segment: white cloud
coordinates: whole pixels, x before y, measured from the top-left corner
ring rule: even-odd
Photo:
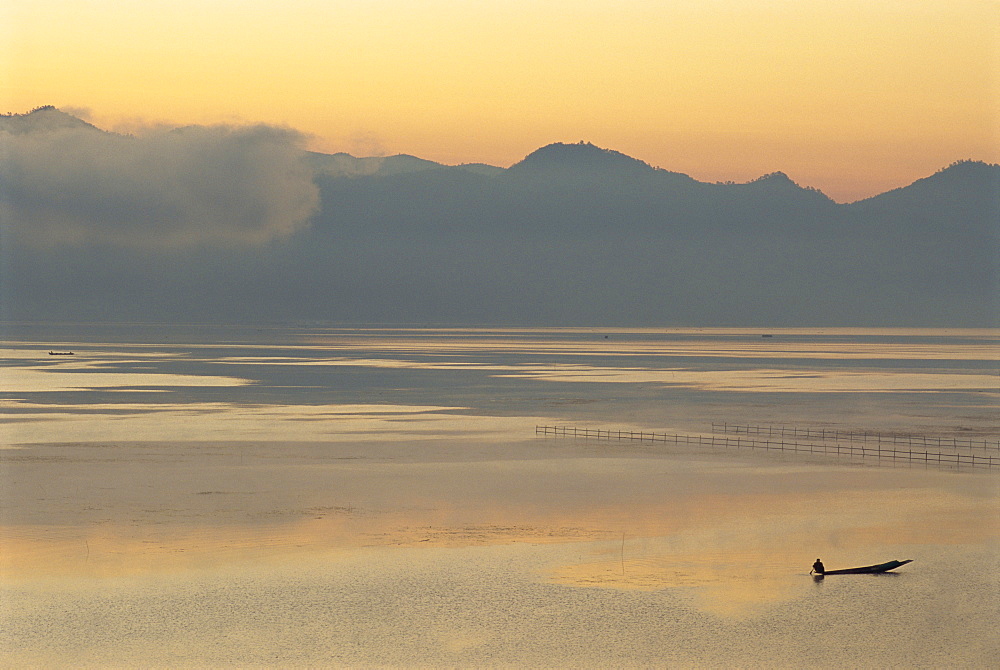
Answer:
[[[39,124],[27,132],[0,132],[0,174],[5,226],[18,240],[36,246],[90,243],[130,247],[186,248],[205,245],[260,245],[303,229],[318,206],[319,194],[299,144],[300,136],[294,131],[267,126],[195,126],[172,130],[154,129],[133,137],[108,133],[80,124]]]

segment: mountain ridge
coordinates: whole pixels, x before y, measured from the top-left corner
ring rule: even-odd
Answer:
[[[507,168],[480,163],[450,165],[406,154],[360,157],[344,152],[328,153],[312,151],[307,152],[308,162],[318,175],[335,178],[383,177],[429,170],[467,171],[490,177],[504,176],[526,180],[544,178],[559,179],[565,183],[585,186],[600,182],[602,178],[618,181],[629,178],[672,178],[675,183],[733,186],[754,186],[758,188],[783,188],[791,186],[806,191],[820,194],[832,201],[821,189],[800,185],[786,173],[779,170],[742,182],[703,182],[683,173],[656,166],[613,149],[603,148],[583,140],[576,143],[553,142],[538,148]],[[11,113],[0,115],[0,130],[14,134],[50,131],[60,129],[85,129],[103,133],[110,133],[72,114],[46,104],[23,114]],[[854,201],[837,203],[841,205],[864,203],[913,187],[922,188],[930,180],[939,182],[957,170],[973,168],[999,168],[997,164],[964,158],[942,168],[935,173],[881,193]]]
[[[706,183],[591,145],[547,145],[527,156],[521,167],[449,166],[407,155],[358,159],[346,154],[304,154],[291,133],[262,127],[249,134],[214,132],[210,152],[194,132],[135,139],[135,146],[88,125],[76,145],[64,117],[45,109],[39,133],[54,127],[53,142],[11,134],[2,173],[4,258],[0,266],[3,318],[29,320],[143,320],[405,322],[541,325],[896,326],[1000,327],[1000,186],[1000,166],[975,161],[957,163],[906,186],[857,203],[840,204],[776,171],[745,183]]]
[[[588,142],[581,141],[575,144],[556,142],[545,145],[528,154],[525,158],[509,167],[507,173],[515,173],[523,171],[542,172],[561,169],[566,169],[578,172],[597,172],[605,170],[621,170],[636,173],[652,172],[655,168],[645,162],[612,149],[602,148]]]
[[[24,114],[9,113],[0,115],[0,131],[16,134],[21,134],[37,132],[48,132],[63,129],[87,129],[103,133],[107,132],[76,116],[58,109],[52,105],[45,105],[36,108]]]

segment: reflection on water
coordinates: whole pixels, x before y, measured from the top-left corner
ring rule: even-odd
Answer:
[[[621,368],[571,367],[566,366],[540,370],[528,370],[504,376],[520,376],[556,382],[575,382],[658,383],[696,388],[702,390],[732,392],[859,393],[902,391],[914,393],[936,391],[992,391],[995,387],[996,377],[986,374],[913,373],[894,371],[888,374],[884,371],[862,371],[854,370],[819,372],[815,371],[762,369],[710,371],[674,370],[652,370]],[[1000,392],[993,392],[992,397],[1000,396]]]
[[[607,542],[595,548],[591,558],[555,568],[551,577],[558,583],[588,587],[654,590],[678,587],[689,591],[697,607],[722,616],[747,616],[767,605],[801,597],[802,578],[809,570],[808,550],[823,552],[829,566],[847,567],[858,561],[884,562],[912,550],[923,556],[929,547],[991,544],[1000,539],[1000,525],[996,498],[970,498],[941,490],[908,488],[903,490],[856,490],[770,493],[747,496],[722,495],[698,498],[695,520],[682,524],[663,536],[630,538],[624,533],[620,542]]]
[[[613,426],[662,431],[705,430],[712,421],[789,424],[996,438],[996,333],[988,331],[796,331],[674,330],[351,330],[177,331],[142,341],[142,330],[8,341],[0,370],[3,484],[0,511],[0,618],[9,634],[0,652],[10,665],[268,665],[276,648],[301,665],[521,665],[735,667],[981,666],[998,651],[990,627],[1000,602],[995,569],[1000,539],[1000,486],[996,475],[868,467],[809,456],[701,451],[695,446],[531,440],[535,423]],[[912,557],[896,579],[851,578],[814,584],[807,572],[818,555],[833,569]],[[887,610],[901,619],[892,641],[881,638]],[[48,349],[77,351],[72,360],[48,358]],[[94,640],[84,651],[71,640]]]
[[[461,436],[495,440],[505,438],[512,430],[524,435],[532,430],[539,417],[518,418],[461,415],[461,407],[394,405],[332,405],[310,406],[254,405],[218,402],[79,404],[54,413],[48,405],[15,401],[0,401],[0,410],[16,410],[6,420],[5,435],[13,444],[24,443],[94,441],[175,440],[190,441],[247,439],[261,441],[324,441],[404,439],[438,439],[444,436]]]
[[[4,388],[7,393],[28,393],[93,390],[102,388],[167,387],[212,386],[235,386],[249,383],[244,379],[200,374],[194,375],[131,372],[125,373],[108,373],[92,371],[100,368],[97,364],[93,363],[86,366],[77,366],[73,372],[68,371],[74,367],[67,366],[66,371],[43,368],[6,368],[3,374]],[[78,372],[86,369],[85,374]]]
[[[762,423],[815,423],[845,428],[981,435],[996,431],[998,336],[990,331],[782,330],[763,340],[758,331],[712,330],[600,330],[574,329],[510,330],[279,330],[226,332],[230,338],[205,341],[218,329],[162,331],[158,342],[19,342],[2,349],[0,412],[6,443],[128,438],[129,431],[140,439],[272,439],[325,440],[365,433],[401,436],[396,407],[424,408],[407,417],[412,434],[478,434],[499,440],[502,429],[531,430],[532,424],[571,421],[654,430],[700,430],[713,420]],[[70,360],[48,356],[48,350],[70,346],[78,353]],[[467,424],[450,431],[442,418],[457,421],[460,413]],[[119,338],[128,336],[128,327],[112,333]],[[382,409],[354,411],[361,405]]]

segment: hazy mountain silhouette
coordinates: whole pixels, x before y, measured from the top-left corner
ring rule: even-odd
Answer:
[[[4,223],[2,316],[6,319],[308,321],[412,323],[691,325],[861,325],[998,326],[1000,166],[960,162],[911,185],[852,204],[840,204],[778,172],[741,185],[705,183],[590,144],[548,144],[507,169],[478,165],[448,166],[410,156],[359,158],[343,154],[306,154],[321,205],[304,226],[279,230],[269,242],[255,242],[252,247],[122,248],[112,242],[37,245],[25,242],[19,231],[38,223],[25,216]],[[1,178],[8,184],[26,171],[6,166]],[[73,123],[46,110],[46,122]],[[30,121],[1,117],[16,126],[23,132]],[[46,202],[33,209],[43,218]]]
[[[381,177],[435,169],[446,170],[467,171],[492,176],[503,172],[502,168],[481,164],[466,164],[455,166],[448,166],[425,159],[403,154],[383,157],[355,157],[347,153],[327,154],[310,152],[309,161],[317,174],[332,177],[368,177],[377,176]]]
[[[637,176],[647,174],[654,171],[653,167],[646,163],[616,151],[601,148],[589,143],[581,142],[577,144],[554,143],[538,149],[527,156],[521,161],[508,168],[507,174],[511,176],[535,178],[561,177],[570,175],[585,176],[600,179],[606,179],[610,176],[621,176],[626,175]]]
[[[77,117],[51,106],[41,106],[26,114],[0,114],[0,132],[5,132],[13,134],[20,134],[32,132],[45,132],[63,129],[86,129],[98,132],[103,132],[95,126]]]

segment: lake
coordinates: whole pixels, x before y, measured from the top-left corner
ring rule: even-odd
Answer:
[[[837,432],[831,443],[874,435],[950,453],[998,454],[998,333],[992,330],[488,328],[255,327],[7,323],[4,327],[1,416],[4,665],[195,667],[311,666],[786,667],[990,667],[1000,651],[994,624],[1000,611],[1000,470],[878,458],[701,445],[537,436],[537,425],[711,437],[723,430]],[[810,578],[809,569],[818,556],[830,570],[906,558],[915,561],[890,574]]]

